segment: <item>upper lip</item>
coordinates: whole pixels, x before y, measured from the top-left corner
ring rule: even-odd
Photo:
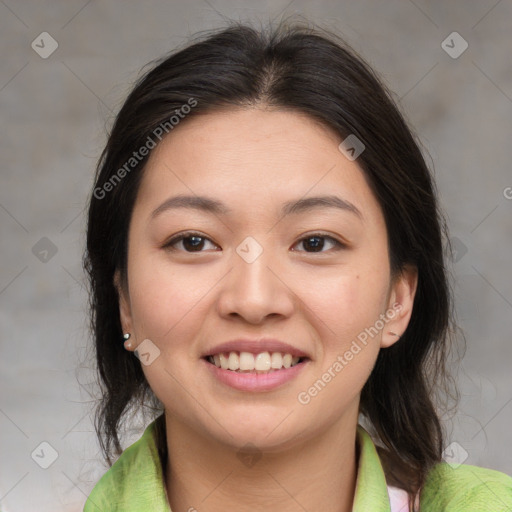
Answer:
[[[258,354],[262,352],[279,352],[284,354],[288,353],[296,357],[309,357],[307,353],[287,343],[272,338],[252,339],[245,338],[243,339],[236,339],[225,342],[208,349],[202,356],[205,357],[222,353],[237,352],[248,352],[254,354]]]

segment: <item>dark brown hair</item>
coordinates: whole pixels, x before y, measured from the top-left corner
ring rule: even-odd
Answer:
[[[91,315],[97,362],[103,393],[96,419],[96,429],[107,461],[121,452],[119,429],[126,412],[142,402],[161,406],[150,390],[137,359],[123,348],[117,293],[113,277],[117,269],[126,281],[127,239],[130,219],[147,156],[127,166],[135,151],[146,145],[164,122],[171,132],[170,116],[183,114],[183,106],[196,102],[181,122],[212,109],[261,105],[305,113],[329,127],[344,138],[353,133],[366,147],[357,161],[382,209],[387,227],[391,271],[396,277],[406,264],[417,266],[419,278],[412,316],[408,327],[396,344],[380,351],[375,367],[362,391],[360,407],[381,447],[380,451],[389,481],[413,493],[420,488],[429,469],[442,458],[443,434],[434,403],[435,387],[444,382],[446,353],[451,319],[451,302],[443,252],[443,236],[446,226],[438,207],[433,180],[417,143],[389,93],[369,65],[338,37],[320,29],[294,23],[260,31],[238,22],[194,42],[158,62],[138,81],[119,112],[98,165],[94,192],[90,200],[85,265],[91,285]]]

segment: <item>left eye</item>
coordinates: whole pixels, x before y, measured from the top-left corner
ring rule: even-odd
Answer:
[[[302,244],[303,247],[309,247],[313,250],[304,252],[327,252],[322,250],[325,246],[325,240],[328,240],[336,250],[343,248],[343,244],[337,240],[332,237],[326,235],[320,234],[314,234],[303,238],[299,240],[298,244]]]

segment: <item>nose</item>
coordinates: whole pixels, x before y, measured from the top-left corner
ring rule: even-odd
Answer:
[[[255,261],[248,263],[236,253],[233,256],[233,268],[222,281],[217,301],[218,313],[225,318],[239,317],[251,324],[260,324],[268,318],[289,317],[293,312],[296,299],[293,289],[293,283],[290,283],[290,274],[287,275],[284,263],[278,263],[279,259],[270,254],[270,250],[265,250]]]

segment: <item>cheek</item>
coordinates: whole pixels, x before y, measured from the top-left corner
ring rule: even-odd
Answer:
[[[197,325],[197,315],[201,312],[202,300],[213,287],[216,281],[211,273],[204,275],[195,268],[173,268],[169,265],[163,264],[161,256],[157,257],[146,256],[145,258],[134,258],[129,270],[131,307],[135,326],[141,330],[140,335],[158,342],[162,342],[169,338],[178,342],[183,338],[176,334],[187,325],[190,339],[190,325],[191,319],[195,319]]]
[[[304,411],[310,417],[322,416],[325,422],[334,421],[352,406],[356,414],[359,393],[370,376],[380,349],[380,338],[382,329],[374,329],[380,315],[385,312],[387,287],[385,270],[375,268],[375,272],[353,272],[339,273],[337,277],[331,276],[322,283],[316,294],[310,294],[306,300],[318,317],[314,321],[321,339],[322,350],[308,383],[300,392],[297,397],[299,403],[305,406]]]
[[[323,337],[326,341],[325,350],[342,349],[348,343],[366,329],[374,325],[380,314],[385,311],[388,286],[386,270],[374,268],[376,270],[362,269],[345,269],[326,275],[324,279],[317,281],[314,289],[309,293],[303,295],[305,302],[321,321],[316,323],[323,326],[322,331]]]
[[[201,332],[203,319],[207,317],[208,299],[208,290],[212,288],[218,280],[214,276],[188,269],[174,269],[162,262],[161,258],[147,256],[138,260],[134,258],[130,276],[130,293],[132,313],[137,341],[149,339],[158,347],[159,355],[150,365],[143,365],[142,369],[151,389],[168,410],[172,410],[174,415],[186,419],[187,415],[194,414],[194,404],[190,402],[190,397],[186,391],[189,387],[191,365],[195,363],[194,341],[198,339]],[[201,387],[203,383],[196,381],[194,385]],[[181,404],[177,409],[176,404]]]

